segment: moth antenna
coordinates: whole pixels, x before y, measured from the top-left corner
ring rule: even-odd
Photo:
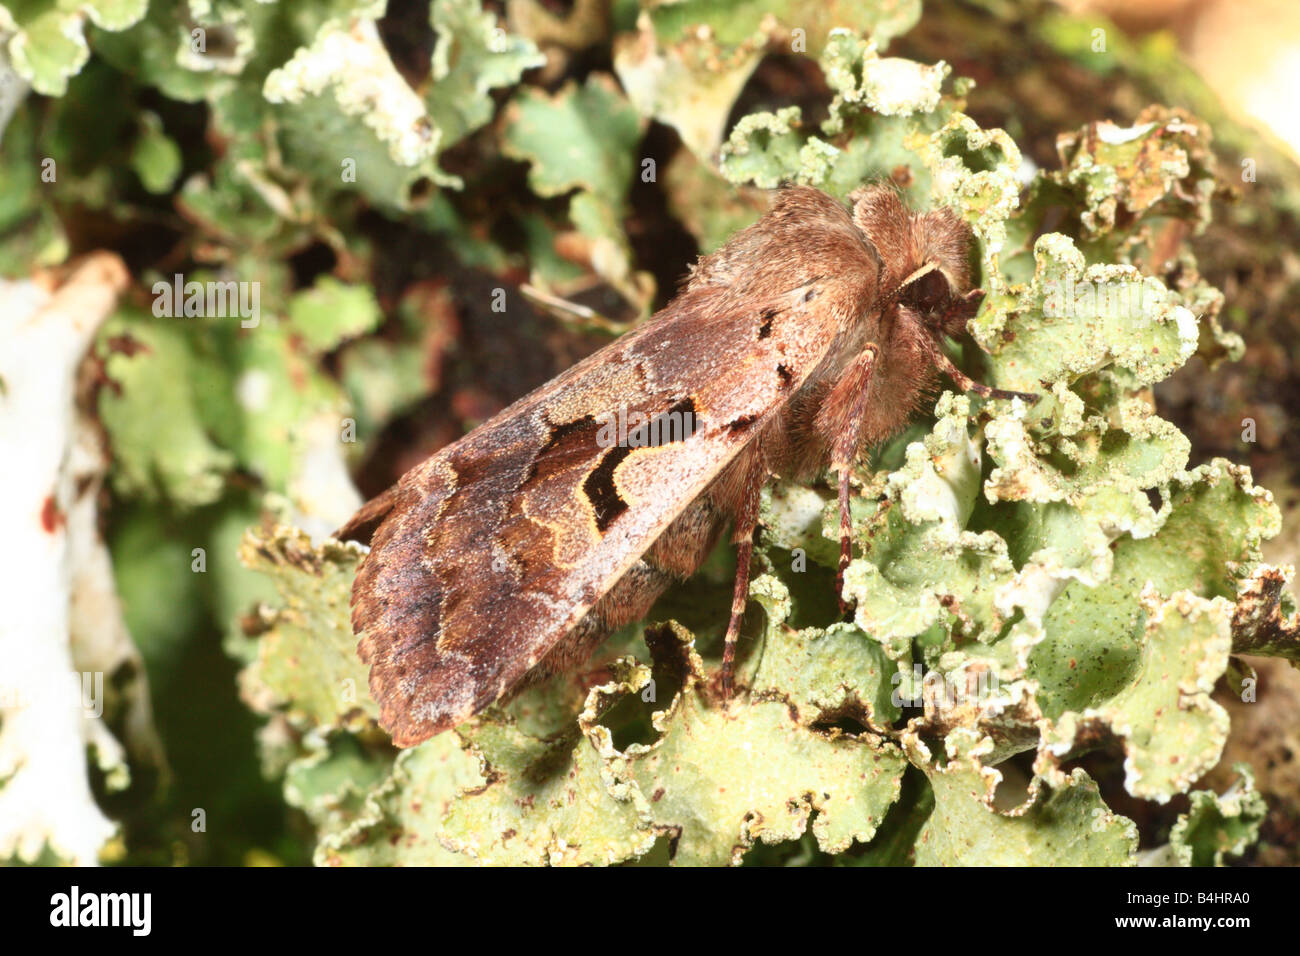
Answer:
[[[588,307],[548,293],[529,284],[525,283],[519,287],[524,297],[535,306],[564,323],[572,323],[616,334],[621,334],[629,330],[630,324],[612,320]]]
[[[902,280],[892,294],[892,298],[897,298],[907,286],[933,271],[938,270],[938,265],[932,261],[924,264]]]
[[[984,398],[1008,400],[1018,398],[1031,405],[1035,404],[1040,398],[1039,394],[992,388],[972,379],[956,367],[942,350],[936,346],[933,355],[936,366],[945,374],[964,392],[971,392]]]
[[[924,264],[899,282],[883,299],[884,303],[891,305],[898,302],[903,292],[909,285],[939,268],[937,263],[931,261]]]

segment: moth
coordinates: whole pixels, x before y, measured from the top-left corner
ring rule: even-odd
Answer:
[[[806,478],[829,468],[837,470],[840,536],[839,593],[850,557],[850,466],[861,452],[902,428],[944,374],[961,389],[989,398],[1035,400],[1035,395],[989,388],[968,378],[944,355],[943,338],[962,332],[984,296],[971,286],[972,232],[951,209],[911,212],[891,185],[873,184],[850,194],[851,209],[813,187],[781,188],[764,216],[693,266],[678,295],[646,323],[590,356],[408,472],[390,489],[364,505],[336,536],[371,543],[352,591],[352,622],[382,724],[399,747],[417,744],[540,679],[577,667],[614,629],[644,616],[670,583],[693,575],[729,525],[738,567],[718,684],[724,700],[732,694],[735,647],[748,594],[749,568],[762,488],[773,477]]]

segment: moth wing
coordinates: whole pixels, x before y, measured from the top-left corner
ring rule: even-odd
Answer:
[[[337,539],[359,541],[366,544],[370,543],[374,532],[393,509],[397,490],[395,485],[364,504],[334,535]]]
[[[875,260],[859,241],[846,262],[825,262],[815,275],[785,275],[738,290],[737,282],[704,275],[643,327],[604,348],[404,475],[381,506],[364,515],[385,514],[373,535],[371,550],[356,577],[351,605],[360,656],[370,667],[370,688],[396,744],[409,746],[459,723],[516,686],[710,483],[824,359],[847,317],[817,299],[826,293],[848,313],[865,307],[874,294]],[[650,434],[652,443],[633,448],[617,430],[621,415],[630,429],[672,412],[692,417],[689,433]]]

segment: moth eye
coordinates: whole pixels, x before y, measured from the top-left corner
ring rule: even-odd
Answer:
[[[903,291],[900,300],[906,306],[925,313],[937,311],[945,305],[950,295],[947,278],[936,269],[927,273],[908,285]]]

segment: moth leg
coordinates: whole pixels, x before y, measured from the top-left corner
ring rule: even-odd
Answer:
[[[944,373],[964,392],[970,392],[985,398],[1008,400],[1018,398],[1030,405],[1036,404],[1040,397],[1036,394],[993,388],[975,381],[956,368],[941,348],[936,347],[933,354],[936,366]]]
[[[971,392],[985,398],[1009,400],[1018,397],[1032,406],[1038,401],[1039,396],[1035,394],[992,388],[971,379],[953,365],[941,348],[936,347],[934,357],[935,364],[956,383],[962,391]],[[977,288],[951,302],[941,321],[942,327],[955,336],[966,327],[966,322],[977,314],[985,294],[983,290]]]
[[[727,701],[732,696],[736,645],[748,598],[749,575],[753,549],[753,535],[757,525],[762,481],[752,482],[752,491],[747,487],[736,516],[733,540],[737,545],[737,566],[730,617],[724,641],[721,680],[722,700]]]
[[[847,613],[848,607],[843,595],[844,576],[852,555],[850,500],[850,468],[860,445],[864,421],[868,411],[871,377],[877,362],[877,348],[870,344],[845,371],[829,396],[825,406],[829,409],[846,409],[848,413],[835,423],[831,465],[838,473],[838,497],[841,551],[836,580],[836,591],[841,613]]]
[[[845,572],[851,561],[852,544],[851,539],[851,527],[849,467],[843,464],[838,467],[838,496],[840,531],[840,556],[837,568],[836,583],[836,594],[841,615],[848,613],[848,606],[843,594]]]
[[[725,637],[720,679],[722,701],[728,701],[733,693],[736,645],[748,599],[750,565],[753,552],[753,535],[757,526],[762,491],[769,474],[760,438],[756,440],[722,477],[716,492],[729,502],[734,521],[732,540],[737,546],[737,566],[730,617]]]

